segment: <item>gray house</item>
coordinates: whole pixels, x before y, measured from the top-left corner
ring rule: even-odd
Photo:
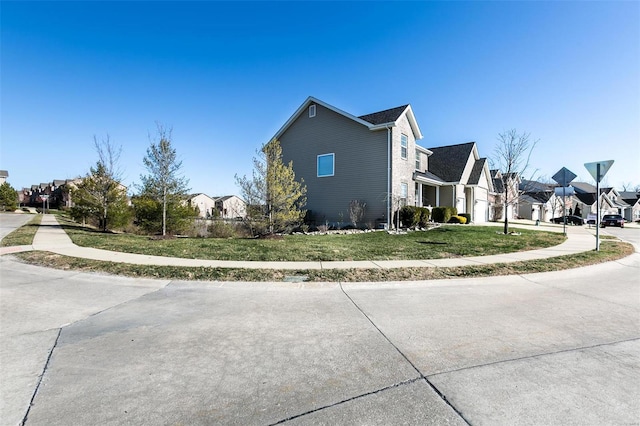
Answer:
[[[394,213],[400,205],[435,206],[457,206],[459,213],[468,212],[474,221],[485,221],[488,217],[488,193],[493,190],[486,160],[479,158],[475,143],[462,144],[462,149],[457,146],[429,149],[416,144],[423,137],[410,104],[362,116],[352,115],[313,97],[308,97],[274,136],[281,144],[284,163],[292,161],[297,180],[303,179],[307,189],[307,208],[316,224],[327,222],[349,222],[349,205],[354,199],[366,204],[365,216],[362,222],[370,226],[389,225]],[[431,171],[431,161],[438,173]]]

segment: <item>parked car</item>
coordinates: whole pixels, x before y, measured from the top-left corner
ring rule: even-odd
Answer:
[[[604,215],[601,221],[600,225],[601,227],[612,226],[624,228],[624,219],[621,215],[617,214],[607,214],[609,215]]]
[[[574,215],[566,215],[568,216],[563,216],[551,219],[553,223],[555,223],[559,224],[563,223],[577,225],[583,225],[584,221],[582,217]]]

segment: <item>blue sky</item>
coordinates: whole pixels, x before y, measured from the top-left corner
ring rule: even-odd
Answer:
[[[604,184],[619,186],[624,183],[640,184],[640,2],[206,2],[1,2],[1,101],[0,168],[8,170],[14,188],[84,175],[97,159],[92,141],[109,135],[113,144],[122,146],[125,183],[132,188],[144,171],[142,160],[158,122],[173,128],[173,141],[192,191],[216,195],[239,193],[233,175],[250,174],[255,150],[268,141],[309,95],[350,113],[360,115],[410,103],[423,133],[421,144],[427,148],[476,140],[481,156],[492,157],[498,134],[513,127],[539,140],[531,159],[532,168],[547,179],[564,166],[576,173],[580,180],[594,183],[582,164],[593,161],[615,159]]]

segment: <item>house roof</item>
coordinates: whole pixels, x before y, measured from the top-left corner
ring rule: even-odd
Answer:
[[[492,180],[494,188],[497,193],[501,193],[505,192],[504,190],[504,186],[501,178],[493,178]]]
[[[575,192],[575,197],[583,203],[587,205],[593,205],[596,201],[596,197],[595,193]]]
[[[553,192],[555,187],[559,186],[555,184],[545,183],[526,179],[521,181],[519,185],[519,190],[526,192]]]
[[[575,189],[576,193],[591,193],[595,194],[596,190],[595,186],[585,182],[571,182],[570,185],[571,186]]]
[[[394,122],[398,120],[402,114],[407,108],[409,104],[397,107],[357,117],[372,124],[377,125]]]
[[[429,158],[429,170],[434,174],[446,182],[459,182],[461,178],[468,160],[475,145],[475,141],[462,144],[431,148],[432,154]]]
[[[531,204],[544,204],[549,201],[549,200],[551,196],[549,193],[541,192],[543,193],[530,193],[522,195],[520,198],[521,201],[524,202]]]
[[[0,170],[0,177],[5,177],[5,178],[9,176],[8,171],[6,170]]]
[[[476,185],[479,183],[482,172],[487,161],[487,158],[481,158],[475,161],[475,162],[469,178],[467,184],[472,185]]]
[[[414,174],[413,179],[416,180],[422,178],[422,179],[436,183],[444,183],[444,181],[439,177],[428,171],[415,171]]]
[[[626,202],[627,203],[631,205],[635,204],[640,198],[640,193],[637,193],[633,191],[621,191],[620,193],[619,191],[620,198]]]
[[[422,135],[410,105],[406,105],[357,117],[316,98],[309,96],[287,121],[278,131],[272,139],[278,139],[305,110],[312,104],[320,105],[357,123],[365,126],[370,130],[374,131],[383,129],[387,127],[394,127],[397,120],[405,113],[414,133],[416,140],[422,139]],[[367,116],[367,120],[362,118]]]

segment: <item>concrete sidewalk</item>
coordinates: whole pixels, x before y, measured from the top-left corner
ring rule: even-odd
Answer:
[[[34,238],[32,246],[0,247],[0,255],[33,250],[46,251],[66,256],[96,260],[132,264],[195,267],[242,268],[294,270],[316,269],[385,269],[405,267],[451,267],[500,263],[508,263],[529,260],[543,259],[589,251],[595,248],[594,235],[583,227],[567,226],[567,240],[558,246],[528,251],[486,256],[479,256],[451,259],[399,260],[353,261],[342,261],[278,262],[256,261],[235,261],[190,259],[126,253],[76,246],[52,215],[44,215],[39,229]],[[525,228],[558,232],[562,232],[562,227],[540,227],[513,223],[512,228]]]

